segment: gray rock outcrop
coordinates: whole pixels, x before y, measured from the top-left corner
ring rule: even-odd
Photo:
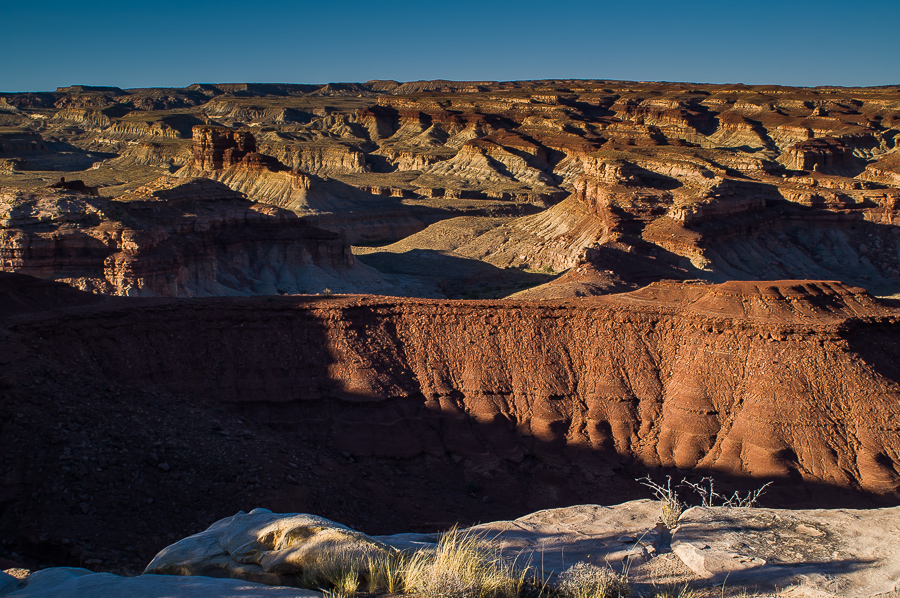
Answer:
[[[659,536],[656,526],[659,516],[659,503],[651,500],[636,500],[613,506],[585,505],[543,510],[509,521],[492,522],[468,528],[473,532],[500,544],[505,556],[523,565],[529,564],[548,578],[557,575],[577,562],[589,562],[595,564],[609,564],[618,570],[627,565],[632,566],[648,560],[656,552]]]
[[[900,507],[868,510],[786,510],[753,508],[695,507],[682,514],[672,540],[672,549],[698,576],[714,583],[743,584],[772,589],[787,589],[789,596],[817,598],[835,597],[856,598],[882,595],[900,590]]]
[[[240,513],[216,522],[206,530],[175,543],[161,550],[147,567],[144,574],[197,575],[235,578],[272,585],[298,585],[298,576],[307,568],[328,564],[340,568],[356,562],[363,568],[368,558],[392,550],[387,546],[363,534],[324,518],[305,514],[276,514],[264,509],[255,509],[249,513]]]

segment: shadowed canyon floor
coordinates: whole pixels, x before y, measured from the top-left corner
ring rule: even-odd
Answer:
[[[715,477],[724,489],[750,489],[772,480],[767,505],[792,508],[896,506],[900,494],[900,319],[900,169],[895,138],[900,129],[900,89],[796,88],[588,81],[378,83],[351,85],[196,85],[182,89],[67,88],[48,93],[0,94],[0,558],[134,570],[166,545],[241,509],[316,513],[368,533],[427,532],[581,503],[612,504],[648,496],[636,477]]]

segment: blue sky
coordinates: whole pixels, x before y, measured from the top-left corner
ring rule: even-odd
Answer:
[[[388,79],[509,80],[551,78],[582,78],[794,85],[900,85],[900,54],[894,26],[900,19],[900,0],[821,1],[663,2],[655,0],[533,1],[454,1],[445,3],[346,0],[332,3],[272,0],[178,2],[159,0],[148,2],[0,0],[0,91],[40,91],[73,84],[112,85],[121,87],[184,86],[197,82],[269,82],[318,83]]]

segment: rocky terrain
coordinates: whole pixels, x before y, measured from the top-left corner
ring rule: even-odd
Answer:
[[[138,271],[125,281],[116,266],[81,277],[80,288],[168,296],[220,294],[209,281],[240,293],[348,291],[431,297],[500,297],[547,282],[548,276],[577,266],[593,268],[597,274],[562,286],[529,291],[532,297],[583,294],[632,289],[657,279],[729,280],[840,279],[885,297],[898,293],[896,216],[898,173],[894,139],[900,127],[900,92],[893,88],[795,88],[591,81],[479,83],[374,81],[355,85],[196,85],[183,89],[62,88],[52,93],[2,94],[0,109],[0,185],[5,185],[4,227],[0,247],[5,271],[41,267],[41,277],[70,281],[73,267],[62,255],[55,267],[22,249],[27,242],[65,244],[96,224],[77,223],[59,193],[43,190],[65,176],[118,205],[167,187],[169,196],[193,194],[160,175],[214,179],[253,202],[287,210],[314,227],[338,234],[346,254],[381,273],[333,272],[304,281],[274,273],[274,285],[236,281],[212,262],[195,272],[176,249],[168,252],[166,282],[142,281]],[[14,204],[24,201],[59,203],[68,220],[60,227],[16,218]],[[112,216],[102,225],[122,229],[128,225]],[[107,255],[122,252],[114,242],[105,242]],[[262,252],[251,240],[239,252]]]
[[[771,507],[893,507],[900,496],[900,445],[897,440],[900,268],[899,89],[815,89],[599,81],[375,83],[195,85],[182,89],[65,88],[51,92],[0,95],[0,557],[34,566],[47,563],[136,570],[164,546],[243,508],[316,513],[368,533],[431,531],[581,503],[614,504],[648,495],[636,477],[714,475],[724,489],[751,489],[773,480],[765,499]]]
[[[301,513],[276,514],[262,507],[223,518],[205,529],[161,549],[140,576],[121,576],[79,568],[47,568],[27,576],[0,573],[0,595],[10,598],[50,598],[62,595],[92,596],[214,598],[228,596],[313,598],[356,594],[434,596],[485,594],[514,598],[521,596],[564,598],[581,595],[666,598],[673,596],[755,598],[873,598],[896,594],[900,567],[896,553],[898,509],[846,510],[783,510],[733,505],[693,507],[681,513],[673,530],[659,522],[660,502],[645,499],[607,506],[583,505],[538,511],[519,518],[436,533],[402,533],[372,537],[325,518]]]
[[[895,502],[900,481],[894,415],[897,410],[897,312],[859,289],[836,283],[727,283],[720,285],[657,283],[636,292],[565,301],[444,301],[357,296],[170,299],[99,296],[21,275],[5,275],[2,440],[5,467],[3,537],[15,539],[8,548],[65,562],[146,560],[159,545],[225,513],[258,504],[325,514],[369,532],[426,530],[489,518],[497,519],[561,504],[608,503],[647,495],[634,478],[667,470],[713,473],[726,488],[751,488],[775,479],[768,499],[781,506],[873,506]],[[134,504],[143,505],[141,521],[132,521]]]

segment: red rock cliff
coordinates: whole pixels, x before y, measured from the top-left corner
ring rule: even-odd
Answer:
[[[43,353],[84,372],[144,388],[189,393],[239,408],[256,419],[308,435],[353,454],[409,458],[448,451],[461,456],[499,495],[539,496],[547,488],[509,473],[508,466],[533,457],[548,467],[558,461],[606,473],[629,463],[685,469],[701,468],[750,477],[798,477],[808,481],[894,494],[900,483],[900,445],[892,422],[900,415],[900,389],[892,369],[883,367],[898,332],[897,313],[878,304],[863,291],[835,283],[733,283],[715,286],[654,284],[638,292],[570,303],[444,302],[363,297],[292,301],[249,311],[243,304],[220,300],[137,309],[132,315],[97,313],[75,320],[28,324],[27,334],[56,339]]]
[[[252,134],[227,128],[204,125],[193,126],[193,148],[194,164],[202,170],[215,170],[225,168],[239,162],[245,156],[250,153],[256,152],[256,142]]]

